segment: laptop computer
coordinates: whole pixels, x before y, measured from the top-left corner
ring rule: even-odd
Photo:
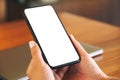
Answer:
[[[26,72],[28,65],[30,62],[31,56],[29,46],[30,45],[27,44],[13,48],[3,51],[0,51],[0,80],[27,80],[27,77],[24,76],[26,76]]]
[[[13,48],[3,51],[0,51],[0,80],[26,80],[29,78],[27,77],[26,76],[26,71],[28,66],[30,62],[31,56],[29,46],[30,45],[27,44],[23,45]],[[81,43],[81,44],[84,48],[90,55],[92,57],[99,55],[103,53],[103,49],[100,48],[95,46],[90,45],[85,43]]]
[[[82,42],[79,43],[82,45],[82,46],[88,53],[91,57],[94,57],[102,54],[104,51],[102,48],[92,45]]]

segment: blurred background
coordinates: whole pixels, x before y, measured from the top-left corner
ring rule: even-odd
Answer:
[[[25,8],[39,6],[47,5],[48,4],[53,5],[58,13],[60,12],[64,12],[64,11],[76,14],[78,15],[87,17],[93,19],[104,22],[118,26],[120,26],[120,0],[0,0],[0,23],[9,22],[7,21],[12,21],[16,20],[23,19],[23,11]]]

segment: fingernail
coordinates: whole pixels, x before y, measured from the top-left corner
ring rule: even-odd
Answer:
[[[35,46],[35,42],[34,41],[30,41],[29,44],[30,48],[33,48]]]

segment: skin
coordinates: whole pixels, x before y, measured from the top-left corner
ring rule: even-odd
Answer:
[[[34,41],[30,41],[29,43],[32,57],[31,61],[29,65],[26,73],[30,80],[120,80],[120,79],[107,76],[98,66],[95,62],[82,47],[76,39],[71,35],[70,36],[70,37],[73,43],[77,49],[77,52],[78,50],[80,57],[81,55],[81,59],[80,63],[75,64],[70,66],[65,67],[54,70],[51,69],[44,61],[42,57],[41,52],[38,46]]]

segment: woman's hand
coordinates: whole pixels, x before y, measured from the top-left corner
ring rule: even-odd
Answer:
[[[38,46],[34,41],[30,41],[29,43],[32,57],[31,61],[27,70],[27,76],[28,76],[30,80],[110,80],[111,78],[109,77],[104,73],[102,71],[95,62],[88,54],[81,46],[78,41],[76,41],[74,37],[71,34],[70,37],[71,39],[78,51],[80,56],[81,56],[81,61],[80,63],[74,64],[75,65],[65,67],[54,70],[51,69],[44,61],[42,57],[41,52]],[[114,78],[111,80],[118,80],[120,79],[116,79]]]

